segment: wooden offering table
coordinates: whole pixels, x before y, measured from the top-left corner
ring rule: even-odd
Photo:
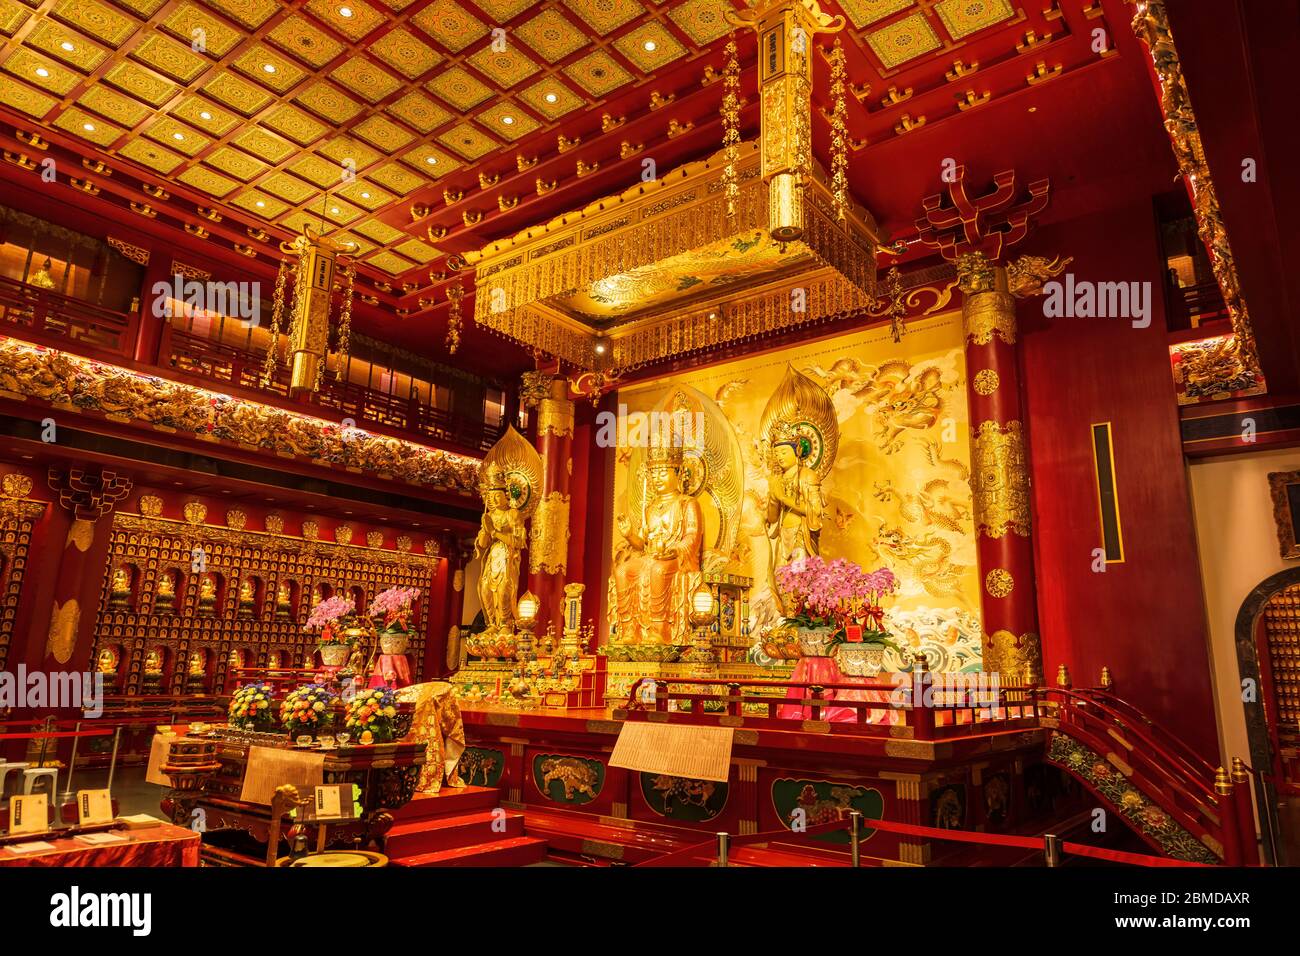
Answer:
[[[392,824],[392,813],[413,798],[427,751],[426,742],[398,742],[367,745],[353,744],[327,749],[295,747],[285,735],[221,729],[212,736],[175,738],[185,744],[199,739],[212,743],[218,769],[202,777],[197,786],[186,786],[176,779],[163,800],[163,810],[177,823],[203,831],[203,860],[218,865],[253,865],[259,863],[278,826],[280,836],[292,840],[296,824],[287,818],[276,820],[271,808],[276,789],[289,783],[305,798],[311,798],[315,785],[354,784],[359,788],[360,815],[354,820],[329,824],[329,846],[367,846],[380,840]]]

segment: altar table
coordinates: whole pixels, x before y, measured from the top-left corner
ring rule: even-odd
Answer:
[[[796,683],[802,682],[820,684],[854,683],[869,684],[869,680],[845,676],[839,671],[835,657],[802,657],[797,663],[790,680]],[[824,696],[829,700],[887,703],[890,697],[890,691],[865,687],[861,690],[826,690]],[[826,705],[821,708],[821,720],[831,722],[854,722],[858,719],[855,708]],[[812,707],[795,704],[782,704],[777,709],[777,716],[783,719],[812,720]],[[887,711],[875,710],[866,712],[865,722],[880,725],[894,725],[900,723],[900,712],[894,708]],[[786,695],[787,699],[800,699],[809,696],[806,688],[790,687]]]
[[[198,832],[163,822],[158,827],[136,830],[116,830],[111,832],[125,838],[122,842],[93,846],[69,836],[57,839],[40,838],[53,845],[53,849],[28,853],[14,853],[7,847],[0,847],[0,866],[44,866],[120,867],[127,866],[171,867],[195,867],[199,866],[200,836]]]

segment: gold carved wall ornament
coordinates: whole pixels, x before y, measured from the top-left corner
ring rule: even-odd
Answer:
[[[531,573],[560,574],[566,572],[569,535],[570,496],[557,491],[553,491],[541,498],[532,519],[529,543],[530,560],[529,569]]]
[[[1014,580],[1010,572],[1002,568],[994,568],[987,573],[985,580],[985,587],[988,594],[996,598],[1004,598],[1009,596],[1014,589]]]
[[[1137,5],[1132,25],[1135,34],[1147,47],[1160,89],[1160,105],[1179,170],[1191,191],[1199,235],[1209,254],[1213,271],[1229,312],[1235,340],[1236,368],[1224,371],[1230,379],[1248,378],[1257,384],[1261,379],[1257,351],[1252,327],[1209,166],[1207,161],[1163,0],[1144,0]]]
[[[72,658],[75,647],[80,617],[80,607],[77,599],[71,599],[61,605],[56,600],[52,609],[45,653],[53,656],[58,663],[65,664]]]
[[[149,495],[144,495],[139,500],[138,505],[141,514],[150,517],[157,517],[161,515],[163,508],[163,500],[157,496]]]
[[[975,431],[972,442],[971,481],[977,532],[993,538],[1002,537],[1011,531],[1020,536],[1029,536],[1031,529],[1030,484],[1023,433],[1020,422],[1012,421],[1002,426],[992,421],[984,421]]]
[[[55,350],[38,348],[14,339],[0,337],[0,393],[58,404],[70,404],[75,394],[78,409],[114,415],[134,423],[163,426],[179,433],[254,447],[272,454],[298,457],[466,495],[476,491],[478,460],[359,429],[342,430],[336,423],[95,362]],[[131,486],[128,482],[105,491],[117,500]]]
[[[108,236],[107,241],[108,245],[116,250],[130,261],[140,265],[148,265],[150,258],[150,251],[112,236]]]
[[[978,371],[973,378],[973,386],[976,393],[985,396],[993,394],[1000,385],[1000,377],[995,370],[986,368]]]

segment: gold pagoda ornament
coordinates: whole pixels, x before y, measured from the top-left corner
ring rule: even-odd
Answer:
[[[811,127],[813,75],[813,35],[839,32],[845,25],[844,16],[824,14],[815,0],[761,0],[752,8],[726,14],[731,22],[752,27],[758,35],[759,85],[761,100],[761,175],[769,190],[769,234],[778,242],[796,241],[803,236],[805,225],[804,190],[811,175],[813,163]]]
[[[281,242],[281,252],[297,256],[296,265],[283,263],[277,281],[265,380],[270,378],[279,354],[279,341],[283,320],[286,279],[290,273],[294,276],[292,311],[287,333],[290,358],[290,395],[319,390],[329,343],[331,298],[334,290],[336,271],[340,267],[339,254],[355,252],[356,243],[338,241],[307,224],[302,234],[289,243]],[[355,268],[349,259],[342,263],[343,288],[336,341],[340,355],[345,356],[349,344],[353,286]]]

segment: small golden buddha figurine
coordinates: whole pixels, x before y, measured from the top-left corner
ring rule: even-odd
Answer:
[[[287,581],[281,581],[277,588],[275,613],[277,618],[282,619],[288,619],[292,617],[291,591]]]
[[[146,693],[155,694],[160,693],[163,675],[162,670],[162,657],[156,648],[148,652],[144,665],[143,689]]]
[[[172,572],[163,572],[158,579],[154,608],[159,611],[168,612],[173,609],[175,601],[175,580]]]
[[[195,650],[189,656],[185,682],[185,693],[206,693],[206,662],[202,651]]]
[[[130,606],[131,600],[131,577],[127,568],[119,567],[113,570],[108,606],[115,608],[125,608]]]
[[[107,677],[112,677],[116,675],[117,667],[116,655],[109,648],[103,648],[98,656],[97,663],[97,670]]]
[[[217,584],[215,578],[212,574],[205,574],[200,577],[198,609],[201,614],[215,614],[217,599]]]
[[[254,586],[250,580],[245,579],[240,582],[238,593],[238,616],[243,617],[256,617],[256,598]]]

